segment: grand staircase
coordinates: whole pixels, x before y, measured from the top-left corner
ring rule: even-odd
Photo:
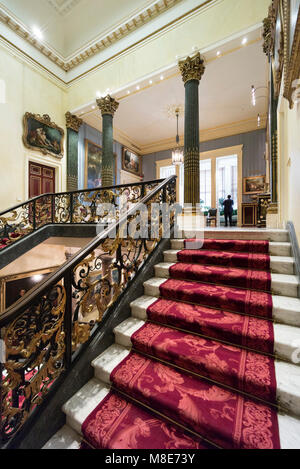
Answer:
[[[62,407],[66,415],[66,425],[43,447],[49,449],[67,448],[116,449],[255,449],[300,448],[300,301],[298,297],[299,280],[296,275],[288,234],[286,230],[231,230],[227,231],[209,230],[202,249],[197,240],[171,240],[171,250],[164,252],[164,262],[155,266],[155,277],[144,283],[144,295],[131,303],[132,316],[115,328],[115,344],[110,347],[92,363],[95,371],[94,377]]]

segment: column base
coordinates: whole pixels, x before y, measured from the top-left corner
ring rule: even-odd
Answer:
[[[268,208],[267,210],[266,219],[266,226],[267,228],[276,229],[280,228],[279,218],[278,209],[278,204],[276,203],[271,203]]]
[[[202,237],[204,232],[205,226],[205,217],[199,206],[195,207],[190,205],[185,205],[182,210],[182,214],[178,215],[177,219],[178,229],[184,233],[183,237],[193,238],[194,237]]]

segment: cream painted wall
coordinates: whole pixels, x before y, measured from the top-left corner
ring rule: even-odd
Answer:
[[[300,137],[300,103],[296,104],[292,110],[289,109],[289,105],[286,99],[281,99],[280,110],[278,117],[279,123],[279,172],[279,190],[280,198],[279,209],[280,221],[283,227],[288,220],[294,223],[298,239],[300,242]]]
[[[269,0],[251,0],[251,8],[249,8],[249,0],[218,0],[180,21],[116,58],[109,61],[93,73],[67,86],[60,85],[34,66],[26,58],[22,59],[21,54],[0,44],[0,79],[4,79],[6,84],[6,103],[0,105],[0,158],[2,175],[0,189],[0,211],[28,199],[28,159],[55,167],[57,171],[57,191],[66,190],[66,157],[62,161],[26,149],[22,142],[23,126],[22,119],[25,112],[41,114],[49,114],[52,120],[64,129],[65,123],[64,115],[66,111],[73,110],[95,99],[97,90],[102,92],[108,88],[112,90],[121,88],[147,75],[176,63],[176,55],[182,56],[192,52],[192,47],[196,46],[202,50],[227,38],[260,23],[267,14]]]
[[[0,46],[0,79],[4,80],[6,85],[6,98],[5,103],[0,103],[0,157],[1,167],[0,202],[0,211],[8,208],[28,199],[28,190],[27,173],[28,160],[32,160],[49,166],[56,165],[57,173],[57,190],[65,190],[65,173],[66,159],[60,160],[54,157],[44,156],[38,152],[27,150],[22,143],[23,127],[23,115],[27,112],[39,114],[48,114],[55,123],[64,128],[65,98],[66,92],[60,87],[52,82],[44,75],[36,70],[31,66],[15,56],[9,51]]]
[[[193,14],[191,18],[186,18],[145,42],[125,52],[120,56],[104,64],[93,73],[72,84],[69,89],[67,98],[68,108],[74,110],[87,103],[94,101],[97,91],[104,92],[108,88],[112,90],[117,90],[146,76],[176,63],[176,56],[184,56],[191,53],[193,46],[197,46],[201,51],[205,48],[262,22],[263,18],[267,16],[270,0],[251,0],[251,7],[249,7],[249,0],[219,0],[216,4],[212,4]]]

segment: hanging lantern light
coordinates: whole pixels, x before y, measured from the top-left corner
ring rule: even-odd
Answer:
[[[183,164],[183,153],[181,147],[179,146],[179,142],[178,123],[179,113],[179,109],[176,109],[177,125],[176,145],[176,146],[172,152],[172,164],[175,165],[179,165]]]

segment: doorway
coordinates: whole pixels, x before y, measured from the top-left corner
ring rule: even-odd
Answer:
[[[55,193],[55,169],[47,166],[31,162],[29,162],[29,199],[47,193]]]

